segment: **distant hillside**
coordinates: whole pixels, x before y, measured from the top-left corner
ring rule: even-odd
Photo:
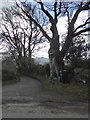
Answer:
[[[43,65],[47,63],[49,63],[49,59],[48,58],[40,57],[36,57],[35,59],[34,57],[35,63]]]

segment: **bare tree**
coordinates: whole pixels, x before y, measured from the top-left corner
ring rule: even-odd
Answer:
[[[30,20],[31,19],[26,17],[28,16],[24,16],[26,15],[22,13],[22,11],[16,6],[14,6],[8,9],[8,8],[3,9],[3,13],[2,20],[0,24],[1,28],[1,36],[2,42],[6,43],[6,44],[8,48],[8,49],[13,56],[16,61],[17,62],[19,66],[23,64],[22,63],[21,61],[23,60],[25,65],[26,66],[30,68],[31,66],[31,57],[32,53],[34,50],[35,46],[41,42],[42,40],[42,36],[41,32],[37,29],[37,26]],[[34,12],[35,7],[34,6],[33,11],[32,16],[35,15]],[[27,60],[28,58],[28,62]]]
[[[39,5],[40,7],[36,10],[40,9],[39,10],[41,9],[42,12],[46,17],[47,18],[50,25],[51,36],[47,32],[38,21],[25,10],[25,9],[27,5],[29,4],[25,2],[25,4],[26,6],[21,5],[23,6],[18,5],[26,15],[29,18],[36,24],[43,34],[48,40],[50,44],[50,48],[48,52],[49,53],[50,67],[50,77],[53,78],[55,72],[57,75],[58,79],[60,79],[59,77],[59,73],[60,69],[63,69],[63,60],[65,56],[68,51],[73,38],[78,35],[85,32],[90,30],[90,27],[87,27],[87,25],[90,23],[90,17],[88,17],[88,18],[83,25],[79,25],[76,29],[75,26],[76,20],[77,20],[80,13],[84,11],[88,11],[90,8],[90,1],[88,2],[83,2],[75,3],[77,2],[64,3],[60,1],[59,2],[56,0],[53,2],[52,2],[50,7],[46,4],[49,4],[41,1],[41,0],[35,0]],[[68,20],[68,30],[66,38],[61,50],[60,49],[59,36],[57,28],[58,18],[59,18],[63,15],[64,15],[67,14]],[[73,4],[71,6],[72,10],[68,9],[70,8],[69,4]],[[79,28],[83,28],[82,31],[81,29],[78,31]],[[70,18],[71,16],[72,14],[72,18]],[[85,26],[86,26],[84,29],[83,27]]]
[[[89,27],[90,22],[90,18],[88,15],[87,18],[84,23],[79,25],[76,27],[75,24],[77,20],[79,15],[80,15],[81,12],[87,11],[87,13],[90,8],[90,1],[88,2],[81,2],[77,3],[76,1],[75,5],[76,3],[76,7],[75,9],[72,2],[72,4],[73,10],[74,8],[73,12],[72,11],[70,8],[70,6],[66,4],[66,6],[64,3],[64,7],[66,10],[67,15],[68,19],[68,30],[64,45],[63,44],[62,50],[61,50],[63,54],[63,59],[65,55],[68,51],[69,49],[69,48],[73,41],[73,38],[85,32],[90,31],[90,25]],[[70,12],[72,12],[72,13],[71,15]],[[83,17],[82,19],[84,19]]]

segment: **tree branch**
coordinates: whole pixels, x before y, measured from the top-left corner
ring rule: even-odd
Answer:
[[[8,35],[5,34],[5,32],[3,32],[3,37],[4,35],[7,39],[9,37],[13,44],[15,45],[15,43],[12,38],[10,34],[9,29],[7,28],[5,24],[1,24],[5,27],[6,32],[7,30]]]
[[[56,21],[57,23],[57,2],[55,2],[54,5],[54,18]]]
[[[89,24],[90,22],[87,21],[90,19],[90,17],[89,17],[84,24],[81,25],[77,27],[74,31],[75,32],[80,28],[85,26]]]
[[[82,33],[90,31],[90,28],[85,28],[87,29],[84,29],[76,33],[74,33],[74,37],[77,36]]]
[[[36,2],[40,4],[41,8],[41,9],[48,17],[50,22],[53,23],[53,18],[47,10],[46,11],[42,2]]]
[[[80,14],[81,11],[88,10],[90,9],[90,1],[88,2],[83,6],[82,7],[82,2],[79,7],[79,8],[74,15],[74,16],[71,21],[72,25],[74,25],[77,19],[79,14]]]
[[[60,5],[58,9],[59,10],[57,14],[57,16],[59,16],[61,12],[61,10],[62,2],[58,2],[60,3]]]
[[[33,18],[30,16],[32,15],[30,15],[21,7],[17,4],[17,5],[27,17],[35,23],[39,28],[45,37],[50,41],[51,41],[51,39],[46,32],[45,30],[44,32],[44,30],[40,24]]]

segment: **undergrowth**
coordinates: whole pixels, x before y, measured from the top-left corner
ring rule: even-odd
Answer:
[[[30,76],[40,81],[42,85],[43,88],[47,90],[56,94],[65,95],[78,98],[79,99],[87,100],[88,98],[88,86],[86,83],[85,85],[81,84],[77,84],[73,82],[66,84],[64,84],[58,81],[50,80],[51,79],[44,77],[46,76],[41,76],[33,74]]]

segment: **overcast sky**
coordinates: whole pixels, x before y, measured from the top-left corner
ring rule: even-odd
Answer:
[[[14,1],[16,0],[0,0],[0,8],[4,7],[8,7],[13,4],[14,4]],[[75,1],[83,1],[81,0],[61,0],[65,2],[70,1],[68,2]],[[55,0],[53,0],[43,0],[41,1],[48,2],[48,1],[51,2]],[[27,0],[31,2],[34,0]],[[19,0],[21,1],[26,1],[24,0]],[[82,0],[84,1],[86,0]],[[17,1],[18,1],[18,0],[17,0]]]
[[[0,0],[0,8],[7,7],[8,7],[14,3],[14,0]]]

